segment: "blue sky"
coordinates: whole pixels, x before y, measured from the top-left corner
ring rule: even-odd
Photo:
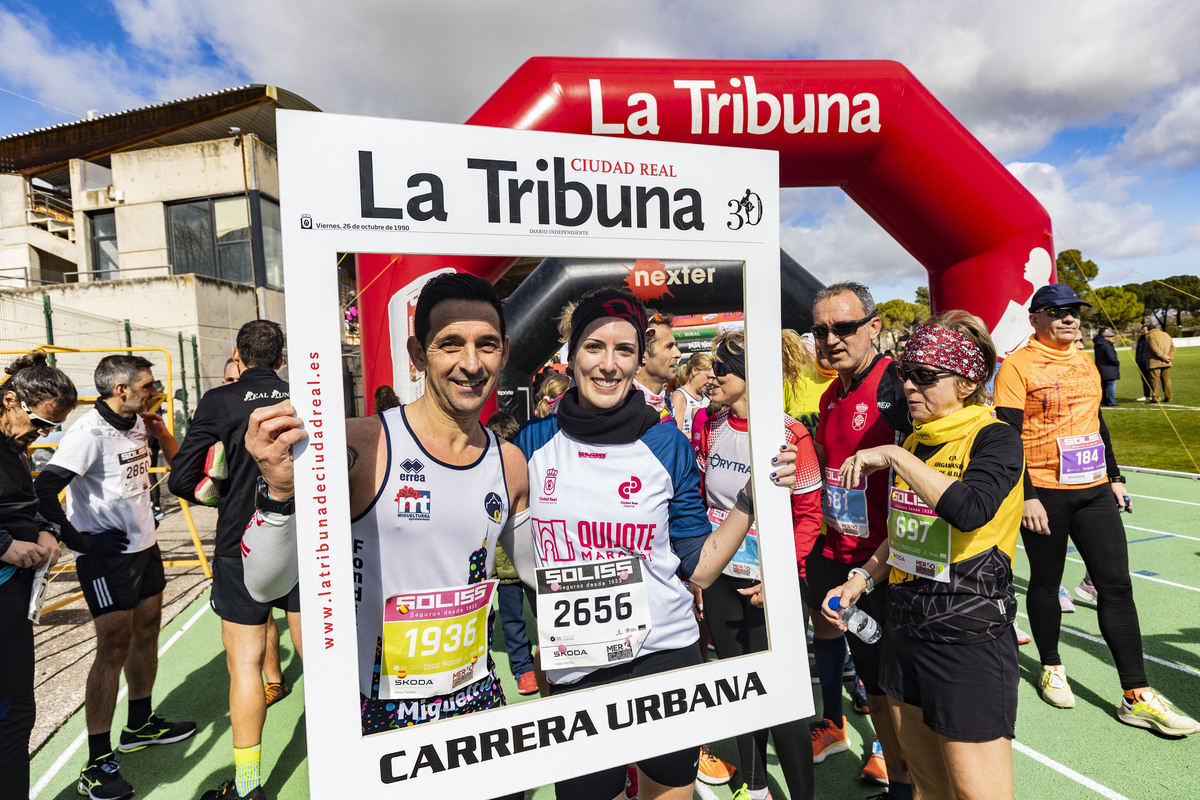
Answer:
[[[327,111],[456,122],[466,119],[525,59],[535,55],[614,57],[892,59],[902,62],[1023,182],[1051,213],[1058,248],[1076,247],[1102,267],[1097,286],[1200,272],[1200,4],[1170,0],[1095,0],[1083,14],[1077,2],[1019,0],[1002,4],[909,0],[886,4],[856,0],[766,0],[736,4],[706,0],[617,0],[585,6],[537,0],[497,3],[289,0],[83,0],[54,4],[0,0],[0,136],[69,121],[95,110],[105,113],[248,83],[273,83],[297,93]],[[852,277],[868,283],[879,300],[912,297],[925,271],[837,189],[785,189],[783,247],[823,281]]]

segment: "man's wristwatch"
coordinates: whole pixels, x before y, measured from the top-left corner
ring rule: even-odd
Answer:
[[[1124,484],[1127,482],[1125,476],[1121,475],[1117,475],[1109,478],[1109,483],[1119,483]]]
[[[847,575],[847,580],[856,575],[860,576],[864,579],[866,586],[864,594],[868,594],[874,589],[874,581],[870,574],[863,568],[852,568]]]
[[[255,508],[260,511],[285,515],[291,515],[295,513],[295,505],[294,498],[283,501],[276,500],[270,497],[265,480],[259,475],[257,482],[255,497]]]

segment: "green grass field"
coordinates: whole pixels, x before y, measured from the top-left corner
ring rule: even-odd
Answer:
[[[1200,473],[1200,390],[1200,347],[1179,348],[1171,372],[1174,388],[1172,405],[1158,406],[1136,402],[1143,393],[1132,350],[1118,350],[1121,366],[1121,377],[1117,385],[1118,408],[1104,410],[1105,421],[1110,431],[1119,463],[1126,465],[1191,473]]]

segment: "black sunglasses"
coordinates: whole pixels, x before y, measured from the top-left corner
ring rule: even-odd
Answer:
[[[716,377],[724,377],[731,374],[736,374],[728,364],[718,361],[714,361],[712,368],[713,372]]]
[[[927,386],[935,384],[943,377],[955,375],[956,373],[946,370],[935,370],[922,365],[911,365],[902,363],[899,368],[901,379],[906,382],[910,381],[916,386]]]
[[[810,330],[818,340],[823,340],[827,338],[831,330],[837,338],[845,338],[852,335],[861,327],[875,317],[875,314],[870,314],[858,320],[852,321],[844,321],[835,323],[831,326],[817,324],[812,326]]]
[[[22,400],[20,403],[21,409],[25,412],[36,429],[48,432],[52,431],[60,426],[63,422],[56,422],[43,418],[31,411],[26,402]]]
[[[1043,309],[1050,319],[1062,319],[1069,316],[1079,319],[1081,314],[1081,305],[1069,305],[1067,306],[1060,306]]]

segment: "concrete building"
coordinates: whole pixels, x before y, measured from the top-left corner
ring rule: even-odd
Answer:
[[[243,322],[258,317],[283,321],[283,287],[275,119],[278,108],[320,111],[301,97],[273,86],[251,85],[0,138],[0,292],[41,302],[46,295],[55,309],[69,309],[198,337],[203,389],[218,383],[234,332]]]

